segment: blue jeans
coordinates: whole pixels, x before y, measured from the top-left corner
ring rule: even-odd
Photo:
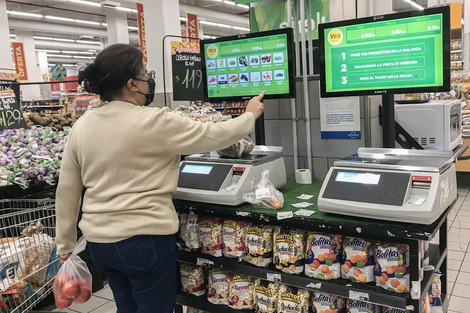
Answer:
[[[117,313],[172,313],[175,304],[177,280],[176,244],[175,235],[139,235],[114,243],[98,243],[88,242],[88,249],[93,260],[107,277],[117,306]]]

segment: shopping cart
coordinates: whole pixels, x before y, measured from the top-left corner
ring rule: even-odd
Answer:
[[[24,313],[29,311],[49,294],[51,293],[54,279],[60,266],[55,250],[55,201],[50,199],[30,200],[16,199],[14,200],[0,200],[0,207],[0,312],[15,313]]]

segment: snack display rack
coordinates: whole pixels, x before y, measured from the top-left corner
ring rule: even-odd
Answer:
[[[444,313],[448,307],[447,284],[447,216],[455,202],[443,213],[437,221],[430,225],[423,225],[402,223],[336,215],[320,212],[316,206],[308,208],[316,212],[309,217],[295,217],[279,220],[276,215],[280,212],[296,210],[289,205],[296,201],[296,197],[304,193],[317,195],[321,186],[321,182],[315,182],[311,185],[299,185],[290,180],[283,190],[285,201],[283,209],[268,211],[254,208],[248,204],[232,207],[178,200],[173,201],[178,212],[187,213],[191,211],[199,216],[209,216],[247,221],[259,224],[265,224],[341,235],[354,236],[374,240],[379,240],[409,245],[410,253],[409,269],[410,275],[410,292],[402,293],[391,292],[375,286],[375,282],[366,284],[353,282],[344,279],[322,280],[309,277],[303,274],[299,275],[286,274],[278,270],[272,265],[266,268],[257,267],[243,261],[239,262],[235,259],[229,259],[222,257],[216,257],[198,252],[190,252],[180,251],[177,258],[181,262],[195,264],[280,283],[312,291],[318,291],[335,295],[345,298],[358,299],[383,306],[392,307],[413,312],[421,312],[423,301],[432,283],[435,271],[439,271],[443,274],[441,292]],[[237,312],[228,307],[213,305],[207,301],[205,295],[197,297],[179,291],[176,304],[189,306],[210,312]],[[430,244],[429,257],[432,270],[424,272],[420,280],[420,240],[429,241],[438,235],[440,244]]]
[[[60,266],[55,251],[55,201],[50,199],[32,200],[17,199],[13,200],[0,200],[0,263],[2,264],[0,286],[1,290],[0,303],[0,311],[10,313],[23,313],[28,312],[52,292],[52,287],[55,277]]]

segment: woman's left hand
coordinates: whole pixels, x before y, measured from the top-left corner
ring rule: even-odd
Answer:
[[[62,266],[64,262],[70,257],[71,253],[67,253],[69,254],[63,254],[59,256],[59,261]]]

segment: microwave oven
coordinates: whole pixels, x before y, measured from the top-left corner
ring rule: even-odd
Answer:
[[[404,104],[395,104],[395,119],[423,148],[433,150],[452,150],[460,144],[462,139],[461,114],[461,100],[437,100],[426,103]]]

